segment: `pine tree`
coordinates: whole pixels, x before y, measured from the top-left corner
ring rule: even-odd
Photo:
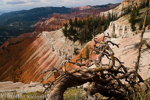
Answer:
[[[66,24],[65,23],[65,28],[63,29],[62,30],[64,34],[65,38],[66,37],[68,36],[67,31],[68,33],[67,27],[68,29],[68,25]]]
[[[82,54],[80,54],[80,59],[82,59]]]
[[[72,20],[73,19],[69,19],[69,24],[72,26],[73,25]]]
[[[86,59],[89,59],[89,50],[87,46],[86,49]]]
[[[141,24],[140,22],[139,29],[140,30],[141,30],[143,26],[142,22]]]
[[[149,0],[147,0],[146,5],[148,8],[149,6]]]
[[[131,13],[129,21],[131,23],[131,27],[133,31],[135,31],[135,27],[136,21],[137,12],[135,8]]]
[[[77,17],[75,17],[75,20],[74,23],[76,27],[78,25],[78,21]]]

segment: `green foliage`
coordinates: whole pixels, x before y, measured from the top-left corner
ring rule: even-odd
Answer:
[[[111,3],[109,3],[105,5],[99,5],[93,6],[96,8],[98,8],[109,7],[110,4],[111,6]]]
[[[150,24],[150,15],[148,15],[146,23],[146,26],[149,26]]]
[[[69,24],[72,25],[73,25],[72,20],[73,19],[69,19]]]
[[[17,28],[13,27],[10,27],[0,26],[0,45],[2,45],[6,40],[10,38],[10,36],[17,36],[23,33],[32,32],[36,29],[34,28],[26,28],[21,30]]]
[[[87,46],[86,49],[86,59],[89,59],[89,50]]]
[[[139,13],[139,9],[140,8],[136,9],[136,14],[138,17]]]
[[[123,16],[130,13],[131,12],[131,8],[129,7],[125,8],[123,10],[124,13],[120,16]]]
[[[67,35],[68,29],[67,31],[68,26],[69,25],[65,24],[65,28],[63,29],[62,30],[64,34],[65,37],[67,37]]]
[[[131,27],[134,32],[136,28],[135,27],[136,21],[136,17],[139,13],[139,9],[138,9],[135,7],[132,11],[130,15],[129,23],[130,22],[131,23]]]
[[[74,53],[76,56],[79,52],[78,51],[79,49],[78,48],[74,48]]]
[[[146,5],[148,8],[149,6],[149,0],[147,0]]]
[[[74,25],[77,26],[78,24],[78,20],[76,16],[75,18]]]
[[[49,17],[48,16],[49,14],[58,13],[69,13],[71,12],[70,8],[62,7],[43,7],[39,8],[36,8],[29,10],[16,11],[2,14],[3,15],[0,15],[0,43],[2,43],[8,39],[10,38],[7,36],[17,36],[23,33],[32,32],[35,30],[35,25],[37,22],[43,18]],[[34,27],[31,27],[32,26]]]
[[[140,5],[139,9],[140,8],[141,9],[146,7],[146,2],[141,2]]]
[[[143,26],[142,22],[141,24],[140,22],[139,29],[140,30],[141,30]]]
[[[85,100],[85,98],[86,92],[82,90],[84,89],[81,88],[70,88],[66,90],[64,94],[64,100]]]
[[[135,94],[134,95],[133,100],[150,100],[149,88],[147,92],[144,90],[145,89],[138,86],[136,86],[136,90],[138,91],[140,91]],[[149,85],[149,82],[146,82],[150,80],[148,78],[146,81],[145,79],[145,83],[148,83]]]
[[[94,36],[104,31],[108,28],[110,21],[115,20],[116,20],[117,17],[116,16],[109,13],[108,17],[106,19],[103,15],[102,17],[98,16],[99,17],[91,16],[93,17],[87,16],[87,20],[80,20],[76,17],[73,23],[72,19],[69,20],[69,22],[70,26],[68,30],[67,29],[65,25],[65,28],[63,30],[64,35],[70,39],[70,40],[75,42],[75,41],[79,40],[81,44],[85,43],[92,40],[92,35],[94,35]]]
[[[82,59],[82,54],[80,54],[80,59]]]
[[[113,38],[117,38],[117,35],[114,33],[113,32],[111,37]]]
[[[149,24],[148,29],[150,29],[150,25]]]
[[[70,8],[62,7],[43,7],[39,8],[36,8],[28,10],[17,11],[8,13],[3,13],[5,14],[0,15],[0,25],[6,26],[10,25],[10,24],[15,22],[22,23],[24,26],[24,23],[28,22],[26,23],[30,22],[32,23],[33,21],[37,21],[36,22],[42,18],[44,17],[48,17],[49,14],[58,13],[70,13]]]

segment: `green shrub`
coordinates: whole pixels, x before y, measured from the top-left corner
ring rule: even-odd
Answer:
[[[89,59],[89,50],[87,46],[86,49],[86,58]]]
[[[74,88],[70,88],[65,91],[64,96],[64,100],[85,100],[85,98],[86,92],[82,90],[84,89],[80,88],[76,88],[72,87]]]
[[[79,52],[78,51],[79,49],[78,48],[74,48],[74,53],[76,56]]]
[[[141,30],[143,26],[142,22],[141,24],[140,22],[139,29],[140,30]]]
[[[112,33],[111,37],[113,38],[117,38],[117,35],[114,33]]]

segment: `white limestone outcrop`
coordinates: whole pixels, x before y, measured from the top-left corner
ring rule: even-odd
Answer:
[[[111,21],[108,29],[110,35],[111,34],[116,34],[117,37],[123,36],[128,33],[131,33],[132,31],[131,26],[128,24],[123,24],[117,21],[112,21],[112,23]]]

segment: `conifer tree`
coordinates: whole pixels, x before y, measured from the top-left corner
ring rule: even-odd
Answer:
[[[73,19],[69,19],[69,24],[72,26],[73,25],[72,20]]]
[[[68,37],[68,33],[67,35],[68,29],[67,31],[68,25],[66,23],[64,29],[62,29],[63,32],[65,37]]]
[[[149,4],[149,0],[147,0],[146,5],[148,8]]]
[[[74,23],[76,27],[78,25],[78,21],[77,17],[75,17],[75,20]]]
[[[86,49],[86,59],[89,59],[89,50],[87,46]]]

